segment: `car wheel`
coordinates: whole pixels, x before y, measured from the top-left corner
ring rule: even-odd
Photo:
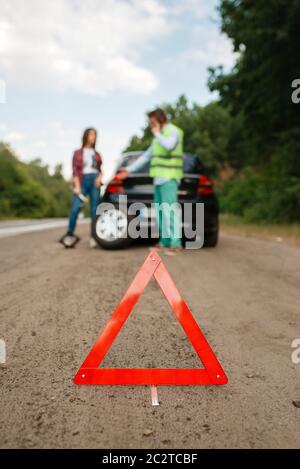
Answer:
[[[219,234],[217,229],[216,231],[208,234],[205,234],[204,239],[204,247],[210,247],[212,248],[217,246],[218,242]]]
[[[116,208],[109,208],[103,210],[95,219],[93,222],[93,234],[96,241],[102,248],[107,249],[121,249],[127,247],[132,241],[128,235],[128,221],[127,214],[120,210]]]

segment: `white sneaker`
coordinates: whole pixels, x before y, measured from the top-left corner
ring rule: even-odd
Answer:
[[[71,236],[66,236],[64,239],[64,243],[66,247],[70,247],[73,246],[74,242],[74,238]]]
[[[98,247],[98,245],[94,238],[92,236],[90,239],[90,248],[93,249],[97,247]]]

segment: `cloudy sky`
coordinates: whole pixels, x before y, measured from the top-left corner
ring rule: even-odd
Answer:
[[[0,83],[5,83],[6,104],[0,104],[0,139],[8,142],[24,162],[39,156],[52,168],[58,163],[63,163],[65,175],[70,177],[70,164],[72,152],[79,144],[83,128],[94,125],[100,132],[99,149],[103,155],[107,177],[112,171],[116,160],[132,134],[137,132],[145,122],[145,112],[163,102],[174,102],[182,92],[191,100],[204,104],[213,98],[207,90],[207,66],[223,64],[227,68],[233,64],[232,44],[219,32],[219,21],[216,9],[218,0],[0,0]]]

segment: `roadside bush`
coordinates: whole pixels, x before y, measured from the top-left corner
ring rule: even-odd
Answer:
[[[258,174],[250,168],[246,168],[233,179],[223,183],[219,191],[221,210],[225,213],[230,213],[244,217],[246,222],[267,223],[276,223],[297,222],[300,218],[300,178],[293,176],[288,176],[280,177],[269,174]]]
[[[47,166],[43,166],[39,159],[27,164],[21,162],[17,159],[8,146],[0,143],[0,218],[9,218],[20,217],[24,218],[61,217],[67,216],[69,209],[71,194],[69,184],[64,179],[61,172],[61,167],[57,167],[53,175],[49,174]]]

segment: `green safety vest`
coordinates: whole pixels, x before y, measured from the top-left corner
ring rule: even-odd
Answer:
[[[152,146],[152,156],[150,164],[150,176],[154,178],[155,177],[162,177],[168,179],[183,179],[183,144],[184,134],[183,130],[172,124],[168,124],[162,131],[162,135],[167,138],[175,129],[179,134],[179,140],[176,147],[171,151],[167,151],[161,146],[156,138],[153,139]]]

